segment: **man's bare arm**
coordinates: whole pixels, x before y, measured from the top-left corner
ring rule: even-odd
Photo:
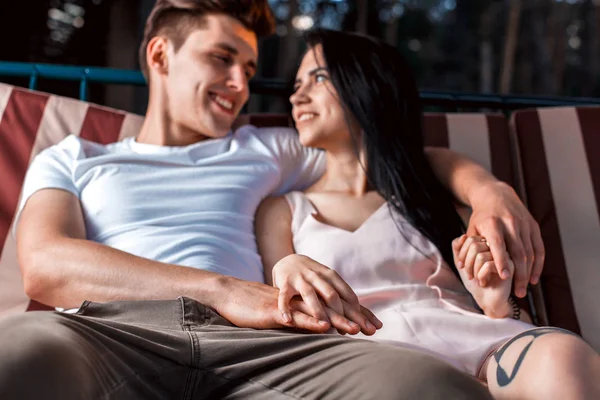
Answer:
[[[86,239],[85,228],[81,207],[77,197],[66,191],[55,189],[45,189],[34,194],[27,202],[21,214],[17,231],[17,252],[26,292],[31,298],[52,306],[69,308],[79,306],[84,299],[93,301],[167,299],[183,295],[210,303],[215,302],[213,289],[217,286],[220,275],[205,271],[162,263],[129,254]]]
[[[17,229],[17,251],[26,292],[31,298],[52,306],[65,308],[78,307],[84,299],[99,302],[123,300],[173,299],[179,296],[188,296],[214,309],[237,326],[259,329],[280,328],[286,325],[277,307],[278,289],[256,282],[245,281],[198,269],[162,263],[129,254],[86,239],[83,216],[79,200],[71,193],[56,189],[45,189],[37,192],[29,198],[22,212]],[[321,333],[329,328],[321,326],[318,320],[301,311],[303,304],[296,302],[292,310],[297,327]]]
[[[487,185],[504,185],[483,167],[468,158],[448,149],[443,148],[427,147],[425,153],[435,174],[443,185],[452,192],[456,199],[461,203],[471,207],[477,190]]]

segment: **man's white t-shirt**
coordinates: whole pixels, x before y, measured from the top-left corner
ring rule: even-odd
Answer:
[[[254,216],[259,203],[270,194],[279,195],[291,190],[301,190],[316,180],[324,172],[325,158],[321,151],[301,147],[295,130],[285,128],[258,128],[248,125],[221,139],[210,139],[179,148],[138,143],[133,137],[108,145],[102,145],[71,136],[40,153],[31,164],[25,180],[18,212],[22,210],[29,197],[41,189],[56,188],[71,192],[80,199],[88,239],[148,259],[211,271],[251,281],[263,281],[263,271],[254,236]]]

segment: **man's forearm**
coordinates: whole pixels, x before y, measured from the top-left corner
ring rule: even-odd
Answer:
[[[456,200],[465,205],[471,206],[476,195],[477,190],[487,185],[502,185],[502,183],[483,167],[468,158],[448,149],[427,147],[425,153],[435,174],[442,184],[455,196]]]
[[[36,300],[52,306],[67,308],[78,307],[84,299],[93,301],[171,299],[181,296],[193,298],[204,304],[213,306],[222,300],[218,298],[224,291],[218,290],[228,277],[216,273],[149,260],[87,240],[66,238],[62,238],[35,249],[30,249],[29,255],[20,257],[26,291],[29,296]]]

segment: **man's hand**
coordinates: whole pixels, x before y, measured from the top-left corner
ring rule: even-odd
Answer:
[[[221,315],[237,326],[258,329],[271,329],[289,327],[319,333],[325,333],[332,327],[343,333],[356,333],[356,329],[347,318],[326,306],[325,308],[330,322],[320,320],[311,316],[308,305],[295,297],[290,303],[290,322],[286,321],[278,307],[279,289],[261,283],[245,281],[229,277],[223,277],[221,283],[219,291],[226,294],[218,301],[211,302],[211,306]]]
[[[510,273],[509,259],[513,259],[515,266],[514,294],[519,297],[525,297],[528,283],[534,284],[538,283],[544,265],[545,251],[538,225],[512,188],[504,183],[497,182],[482,186],[472,192],[469,198],[470,205],[473,210],[467,231],[467,236],[482,236],[486,238],[499,275],[503,277]],[[459,264],[465,262],[465,257],[458,259]]]

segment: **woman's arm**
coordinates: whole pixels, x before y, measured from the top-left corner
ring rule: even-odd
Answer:
[[[293,237],[291,228],[292,220],[292,214],[289,206],[284,197],[268,197],[262,202],[257,211],[255,219],[255,226],[257,245],[260,256],[261,256],[264,269],[264,276],[266,284],[273,285],[273,279],[272,274],[273,268],[277,263],[288,255],[295,254],[295,250],[293,244]]]

